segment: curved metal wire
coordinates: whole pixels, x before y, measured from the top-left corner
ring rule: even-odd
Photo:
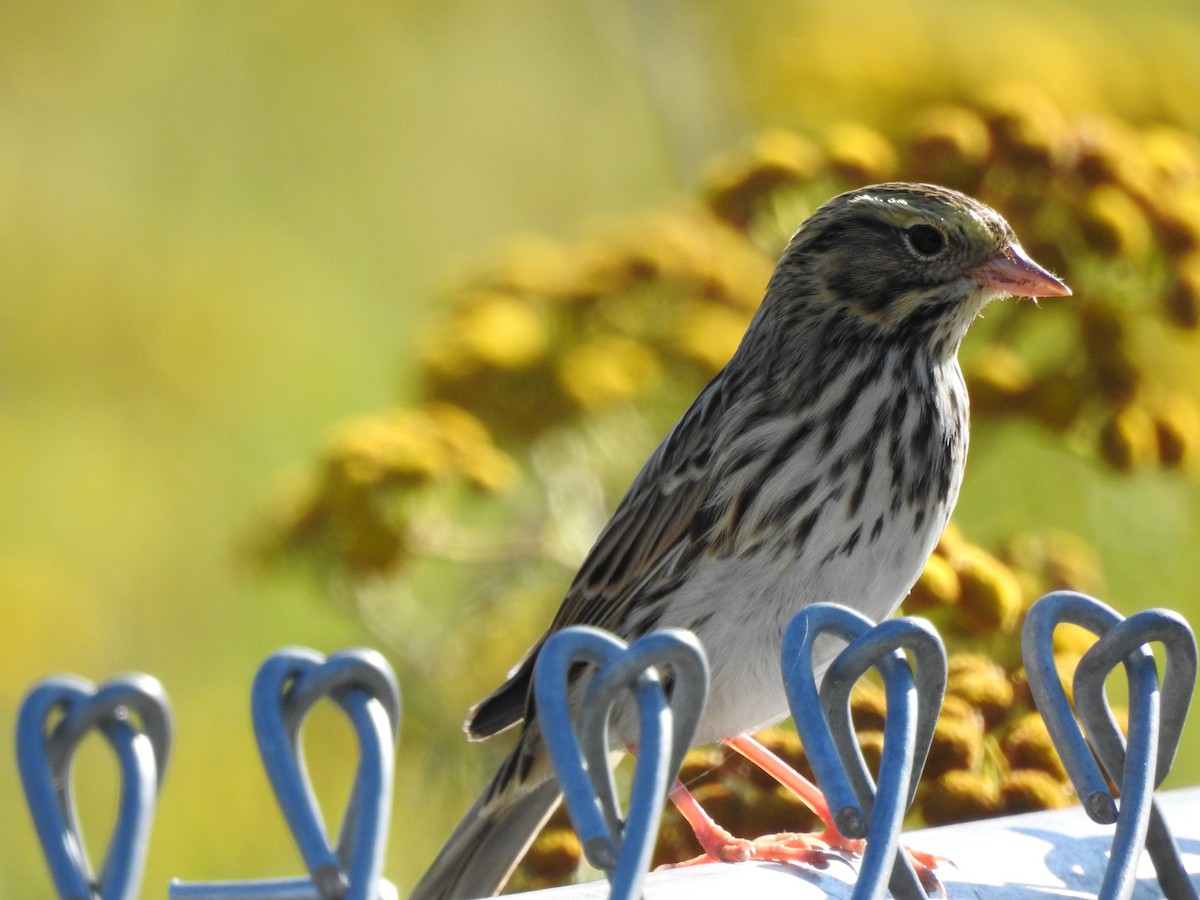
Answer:
[[[583,626],[577,626],[551,635],[539,652],[534,675],[534,698],[547,749],[553,763],[571,820],[588,863],[606,872],[616,865],[619,846],[619,836],[609,820],[620,817],[614,811],[617,805],[606,761],[601,773],[588,763],[572,724],[572,710],[569,697],[568,678],[573,664],[586,663],[599,668],[627,646],[614,636],[599,629]]]
[[[168,893],[170,900],[325,900],[317,890],[311,878],[303,877],[265,879],[250,881],[185,882],[175,879],[170,882]],[[379,879],[375,900],[399,900],[399,894],[394,885],[385,879]]]
[[[126,675],[98,687],[85,679],[62,675],[41,681],[25,698],[18,717],[16,737],[18,764],[27,801],[59,897],[74,900],[133,900],[139,890],[154,810],[170,751],[172,732],[169,704],[160,682],[146,675]],[[120,778],[118,815],[98,877],[94,875],[80,830],[72,794],[71,764],[80,743],[93,730],[101,732],[116,754]]]
[[[877,626],[858,612],[836,604],[814,604],[800,611],[783,634],[783,669],[789,704],[812,768],[831,808],[838,831],[848,837],[866,837],[866,848],[852,897],[856,900],[882,897],[887,886],[897,898],[924,900],[926,894],[907,856],[898,848],[902,818],[912,800],[929,749],[945,690],[947,666],[945,649],[931,625],[918,619],[893,619]],[[878,669],[886,687],[887,711],[878,786],[872,780],[857,743],[850,714],[849,697],[853,685],[871,667]],[[823,634],[850,642],[829,667],[818,692],[814,671],[813,646]],[[902,649],[909,649],[917,663],[916,681]]]
[[[1131,896],[1138,855],[1146,847],[1167,899],[1198,898],[1153,794],[1174,761],[1196,680],[1197,642],[1184,617],[1166,610],[1144,610],[1125,619],[1101,602],[1074,592],[1055,592],[1038,601],[1027,617],[1021,643],[1032,692],[1090,818],[1117,826],[1099,897],[1108,900]],[[252,710],[263,763],[310,873],[306,877],[170,885],[171,900],[396,900],[396,890],[381,874],[392,790],[394,744],[400,724],[400,691],[384,659],[372,651],[353,650],[329,656],[293,647],[267,659],[255,679]],[[896,898],[925,897],[908,858],[898,848],[900,821],[914,794],[946,688],[946,657],[938,635],[921,619],[892,619],[878,626],[845,607],[817,603],[796,617],[783,635],[783,666],[788,699],[810,760],[842,834],[867,840],[852,898],[881,898],[887,880]],[[615,900],[639,898],[666,792],[695,733],[708,692],[708,664],[693,634],[680,631],[653,632],[629,644],[596,629],[574,627],[552,636],[542,650],[533,680],[540,721],[588,861],[606,871]],[[22,782],[59,897],[75,900],[134,900],[143,871],[150,824],[173,740],[170,713],[163,687],[150,676],[130,675],[99,686],[69,675],[44,680],[28,693],[17,720],[17,753]],[[360,760],[336,847],[330,843],[305,766],[300,734],[307,713],[325,697],[345,712],[359,740]],[[71,769],[76,749],[95,730],[113,747],[121,774],[119,815],[98,876],[91,869],[71,794]],[[851,687],[872,666],[883,677],[888,705],[878,786],[873,783],[854,734],[849,701]],[[1073,711],[1053,663],[1053,631],[1063,621],[1081,625],[1099,637],[1075,668]],[[621,811],[609,761],[611,751],[636,734],[639,755],[626,814]],[[1119,663],[1129,676],[1129,738],[1123,738],[1105,694],[1104,682]],[[812,658],[817,640],[846,642],[817,687]],[[1149,644],[1164,648],[1162,682]],[[1106,782],[1105,773],[1120,788],[1120,810]]]
[[[708,692],[708,662],[697,640],[689,631],[665,630],[651,633],[628,645],[608,633],[578,625],[555,633],[543,645],[534,671],[534,694],[543,736],[563,789],[565,803],[589,863],[607,872],[612,900],[632,900],[641,896],[641,886],[648,867],[666,794],[694,735]],[[614,714],[621,719],[624,732],[631,728],[630,694],[635,704],[638,752],[627,817],[622,817],[610,766],[610,722]],[[571,677],[581,662],[596,667],[581,691]],[[664,690],[660,670],[671,675],[671,691]]]
[[[390,811],[394,764],[394,745],[400,722],[400,694],[393,672],[381,655],[370,650],[348,650],[327,657],[301,647],[277,651],[260,667],[252,689],[252,718],[262,760],[281,808],[309,872],[309,878],[192,883],[172,882],[169,897],[214,900],[294,900],[379,900],[396,895],[394,889],[381,875]],[[304,761],[299,735],[305,717],[322,698],[328,698],[344,710],[358,739],[360,756],[336,848],[331,845]]]
[[[1145,610],[1124,620],[1115,610],[1086,595],[1061,590],[1045,596],[1029,611],[1022,635],[1022,651],[1034,698],[1068,772],[1091,818],[1104,824],[1116,823],[1112,849],[1099,894],[1105,900],[1130,897],[1134,888],[1136,862],[1143,846],[1149,851],[1165,895],[1172,900],[1197,898],[1165,821],[1153,798],[1153,790],[1165,778],[1176,752],[1197,676],[1196,639],[1183,617],[1168,610]],[[1078,723],[1057,674],[1053,653],[1053,630],[1064,621],[1085,627],[1100,638],[1077,665],[1073,686]],[[1103,691],[1106,679],[1117,664],[1124,664],[1129,682],[1129,714],[1128,741],[1123,737]],[[1161,690],[1150,642],[1164,645],[1166,664]],[[1119,812],[1097,763],[1097,757],[1122,794]]]

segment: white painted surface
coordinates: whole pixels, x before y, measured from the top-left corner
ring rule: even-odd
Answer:
[[[937,870],[951,900],[982,898],[989,900],[1037,900],[1041,898],[1094,898],[1103,876],[1114,827],[1092,823],[1079,807],[915,831],[904,835],[904,844],[952,860]],[[850,897],[854,870],[836,863],[823,873],[793,865],[749,862],[740,864],[718,864],[650,873],[645,886],[645,900],[699,900],[755,897],[759,900],[808,900]],[[1193,884],[1200,888],[1200,787],[1162,793],[1157,798],[1175,837]],[[608,900],[608,883],[600,881],[518,895],[526,900]],[[1143,853],[1138,870],[1137,900],[1162,898],[1149,858]]]

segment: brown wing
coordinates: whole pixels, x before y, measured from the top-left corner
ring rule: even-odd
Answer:
[[[662,609],[654,603],[673,591],[687,570],[679,562],[690,559],[713,523],[712,511],[706,508],[715,476],[710,461],[722,431],[718,426],[729,401],[720,375],[708,385],[644,465],[584,561],[548,631],[527,654],[505,684],[474,707],[468,716],[467,731],[475,739],[489,736],[523,720],[537,654],[549,633],[575,625],[588,625],[603,628],[625,639],[652,629]]]

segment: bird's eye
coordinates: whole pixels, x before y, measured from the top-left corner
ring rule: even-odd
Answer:
[[[917,224],[908,228],[905,233],[908,243],[917,254],[926,257],[932,257],[938,255],[945,247],[945,237],[943,233],[933,226],[926,224]]]

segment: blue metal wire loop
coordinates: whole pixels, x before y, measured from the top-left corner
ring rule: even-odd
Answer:
[[[308,869],[309,878],[195,883],[172,882],[171,900],[229,900],[309,898],[323,900],[379,900],[396,892],[381,876],[392,793],[395,741],[400,725],[400,694],[393,672],[381,655],[370,650],[348,650],[326,657],[301,647],[277,651],[260,667],[252,689],[252,718],[262,760],[282,811]],[[360,756],[336,848],[331,845],[304,761],[299,734],[305,717],[323,697],[331,700],[347,715],[358,739]]]
[[[172,739],[169,705],[161,684],[148,675],[127,675],[100,686],[69,675],[45,679],[28,693],[19,712],[16,734],[18,764],[28,804],[59,897],[74,900],[131,900],[138,895],[158,789],[164,776]],[[72,792],[71,764],[81,742],[93,729],[103,735],[116,755],[120,777],[118,817],[98,876],[93,874],[77,819]]]
[[[612,900],[638,899],[653,848],[663,802],[690,744],[707,698],[709,672],[706,658],[693,633],[676,630],[655,631],[628,645],[606,632],[578,625],[552,634],[540,651],[534,674],[535,702],[546,745],[558,775],[567,809],[589,862],[607,873]],[[609,761],[610,752],[622,746],[610,737],[610,723],[614,716],[623,739],[637,735],[637,757],[627,819],[621,814]],[[580,662],[595,668],[584,684],[576,672]],[[670,677],[671,690],[664,690],[665,677]]]
[[[1123,900],[1133,893],[1137,861],[1144,846],[1168,900],[1200,900],[1153,793],[1174,761],[1199,668],[1196,640],[1184,617],[1166,610],[1146,610],[1125,618],[1089,596],[1063,591],[1047,595],[1027,615],[1021,646],[1032,694],[1090,818],[1116,827],[1098,898]],[[309,872],[303,877],[199,883],[171,882],[170,900],[397,900],[396,888],[382,877],[401,698],[392,670],[378,653],[356,649],[328,656],[293,647],[269,657],[254,680],[251,715],[265,768]],[[554,634],[543,647],[533,676],[537,717],[588,861],[607,872],[613,900],[640,898],[665,796],[696,731],[708,695],[709,667],[696,637],[687,631],[656,631],[627,644],[605,632],[579,626]],[[946,652],[932,626],[920,619],[894,619],[877,626],[849,608],[817,603],[796,616],[783,635],[782,665],[787,696],[807,753],[842,835],[867,839],[853,900],[879,899],[887,886],[899,900],[923,900],[925,893],[898,841],[900,825],[927,757],[946,685]],[[16,742],[21,779],[58,896],[70,900],[132,900],[138,895],[152,817],[172,744],[172,720],[163,687],[148,675],[128,675],[99,686],[71,675],[45,679],[28,692],[17,719]],[[331,845],[307,772],[300,737],[306,715],[324,698],[344,711],[359,741],[360,759],[337,841]],[[98,874],[92,870],[72,797],[72,765],[78,747],[94,730],[113,748],[120,774],[119,813]],[[854,733],[849,701],[853,685],[872,667],[883,679],[888,704],[878,785],[873,782]],[[1071,706],[1054,663],[1053,633],[1059,623],[1079,624],[1099,638],[1076,665]],[[622,813],[610,763],[613,752],[635,744],[637,759],[627,811]],[[1105,694],[1105,681],[1119,664],[1129,680],[1128,736],[1124,738]],[[829,642],[846,645],[821,673]],[[1162,681],[1150,644],[1162,647]],[[1105,776],[1119,788],[1119,809]]]
[[[926,621],[908,618],[892,619],[877,626],[860,613],[835,604],[814,604],[800,611],[784,633],[782,658],[785,684],[793,716],[819,784],[825,794],[839,832],[850,838],[866,837],[866,848],[852,898],[880,898],[888,885],[895,897],[923,900],[925,892],[907,856],[899,850],[899,834],[903,816],[913,797],[932,739],[945,690],[947,666],[945,650],[938,635]],[[887,708],[878,786],[873,783],[855,736],[849,705],[850,691],[860,677],[874,666],[884,680]],[[818,692],[814,663],[814,645],[825,634],[850,642],[828,667]],[[909,649],[917,663],[916,682],[903,650]]]
[[[1098,823],[1116,823],[1112,850],[1099,895],[1104,900],[1129,897],[1134,889],[1136,862],[1143,846],[1149,851],[1166,898],[1197,898],[1176,846],[1153,796],[1154,789],[1166,776],[1177,748],[1195,684],[1198,654],[1194,635],[1182,616],[1167,610],[1146,610],[1123,619],[1116,611],[1094,599],[1074,592],[1060,591],[1045,595],[1030,611],[1023,629],[1022,650],[1032,693],[1058,751],[1089,815]],[[1076,711],[1072,710],[1058,675],[1053,654],[1053,631],[1063,621],[1089,629],[1100,638],[1078,663],[1073,684]],[[1117,664],[1124,664],[1129,682],[1128,740],[1124,739],[1103,691],[1106,679]],[[1162,643],[1166,662],[1161,691],[1155,662],[1149,643]],[[1097,757],[1122,795],[1119,812],[1096,761]]]

